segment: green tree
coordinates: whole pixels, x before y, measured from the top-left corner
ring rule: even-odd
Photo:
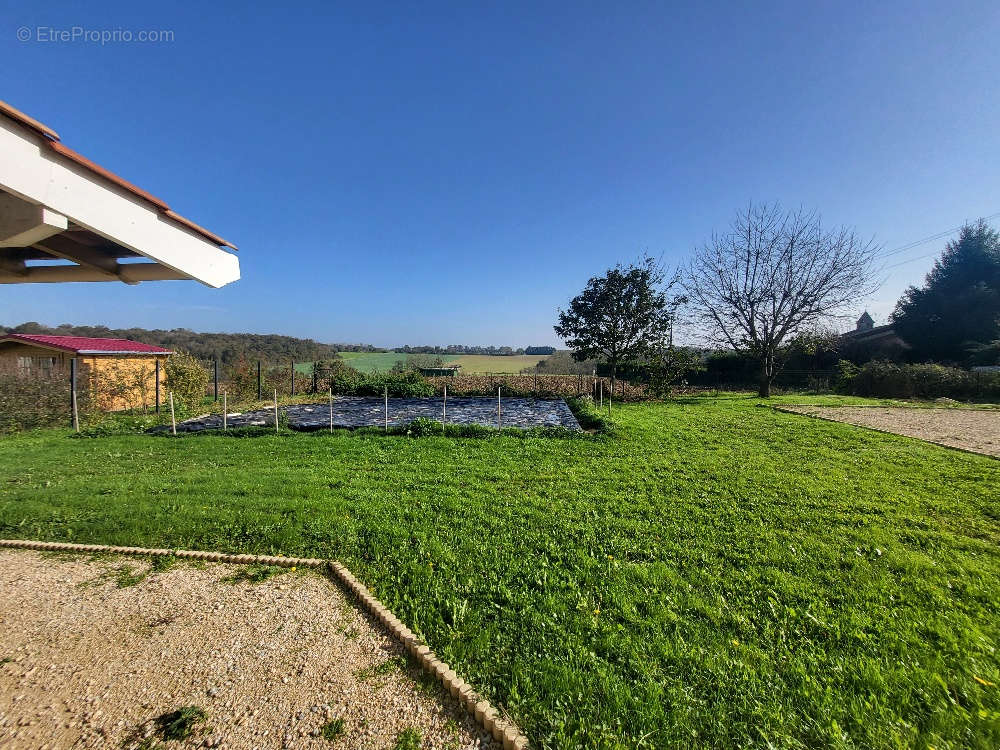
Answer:
[[[620,264],[606,271],[604,275],[591,278],[582,292],[571,300],[567,310],[559,309],[559,321],[553,330],[566,342],[576,360],[603,359],[610,367],[612,393],[618,369],[623,364],[644,358],[658,348],[664,346],[671,333],[677,307],[684,301],[683,297],[669,297],[670,289],[679,281],[676,276],[668,278],[664,269],[652,257],[644,256],[639,262],[625,266]]]
[[[909,287],[898,302],[892,317],[893,326],[898,335],[912,347],[911,356],[921,361],[967,362],[979,354],[995,355],[1000,345],[1000,235],[980,219],[976,224],[963,226],[957,240],[948,243],[942,255],[935,263],[922,288]]]

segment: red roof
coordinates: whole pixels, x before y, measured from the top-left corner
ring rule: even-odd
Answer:
[[[78,354],[130,354],[134,353],[151,354],[173,354],[171,350],[125,339],[101,338],[49,335],[8,334],[0,337],[0,342],[11,341],[40,345]]]

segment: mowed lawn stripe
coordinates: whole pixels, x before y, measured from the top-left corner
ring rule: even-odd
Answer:
[[[755,398],[727,397],[615,407],[620,436],[593,440],[403,438],[341,434],[167,439],[131,436],[74,441],[59,431],[0,439],[0,536],[150,546],[171,546],[339,558],[467,679],[512,714],[539,747],[992,747],[1000,743],[1000,667],[995,649],[1000,635],[1000,504],[1000,462],[908,439],[757,407]]]

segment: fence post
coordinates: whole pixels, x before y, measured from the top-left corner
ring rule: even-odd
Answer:
[[[161,372],[161,364],[160,359],[158,356],[155,360],[155,412],[160,414],[161,406],[161,386],[160,382]]]
[[[447,414],[446,410],[447,408],[447,385],[445,382],[444,387],[443,409],[442,418],[442,425],[446,424]]]
[[[169,394],[170,407],[171,417],[172,433],[175,437],[177,433],[176,428],[176,424],[174,404],[174,400],[172,390]]]
[[[257,399],[258,401],[262,400],[262,388],[261,365],[261,361],[257,360],[256,374],[257,376]]]
[[[333,403],[333,399],[332,386],[329,391],[329,426],[331,434],[333,433],[334,429],[334,418]]]
[[[497,407],[497,412],[498,430],[502,429],[501,428],[501,388],[502,387],[498,386]]]
[[[279,423],[278,404],[277,391],[275,388],[274,395],[274,417],[276,433],[277,435],[279,432]]]
[[[295,396],[295,364],[293,359],[291,366],[291,396]]]
[[[388,388],[386,384],[385,389],[384,401],[385,407],[385,431],[387,434],[389,425],[388,412]]]
[[[77,357],[70,358],[70,376],[71,396],[70,400],[71,414],[71,421],[74,431],[79,432],[78,404],[77,403]]]
[[[213,359],[213,372],[214,394],[214,401],[218,403],[219,393],[218,364],[218,358]]]
[[[228,405],[227,402],[227,394],[224,390],[223,395],[223,431],[227,430]]]

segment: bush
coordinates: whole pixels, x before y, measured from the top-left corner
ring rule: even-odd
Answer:
[[[175,402],[179,401],[189,409],[193,409],[203,401],[209,381],[209,373],[195,357],[183,352],[178,352],[169,357],[165,367],[167,390],[173,393]]]
[[[69,427],[71,423],[71,392],[68,374],[60,369],[47,374],[20,375],[16,373],[0,372],[0,434],[33,429],[58,426]],[[85,378],[78,378],[78,413],[83,424],[95,414],[94,402]]]
[[[886,361],[872,361],[852,374],[845,366],[838,377],[838,387],[841,391],[855,395],[883,398],[907,398],[930,399],[945,397],[957,399],[1000,399],[1000,372],[975,372],[934,364],[901,365]]]

